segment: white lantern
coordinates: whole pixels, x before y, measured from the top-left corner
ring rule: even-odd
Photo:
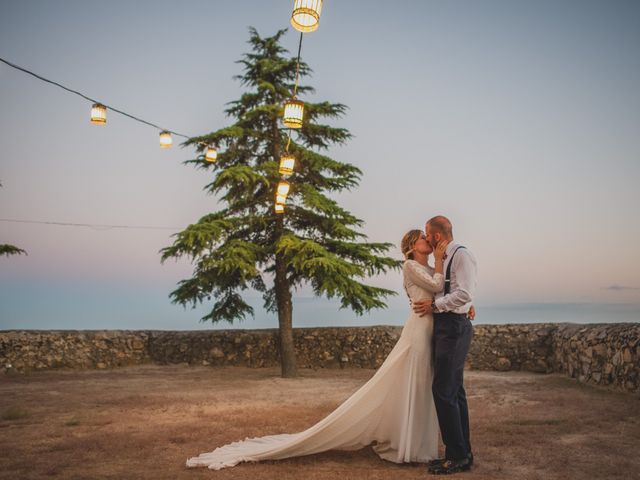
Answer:
[[[276,198],[276,204],[280,204],[284,205],[286,202],[286,198],[288,198],[284,195],[277,195]]]
[[[206,153],[205,158],[208,162],[215,162],[217,158],[217,152],[216,148],[209,146]]]
[[[277,195],[278,195],[286,197],[288,194],[290,189],[290,185],[288,182],[284,181],[280,181],[277,187]]]
[[[319,24],[320,15],[323,3],[323,0],[294,0],[294,7],[291,19],[291,23],[294,28],[299,31],[305,33],[314,31],[318,28]]]
[[[290,175],[293,173],[295,164],[295,157],[290,154],[286,154],[280,157],[279,173],[283,175]]]
[[[284,213],[284,205],[280,204],[275,204],[275,212],[276,214],[280,214]]]
[[[163,148],[170,148],[172,145],[172,140],[171,133],[167,131],[162,131],[160,134],[160,147]]]
[[[98,125],[102,125],[106,124],[106,112],[107,110],[105,106],[99,103],[93,103],[91,111],[91,116],[90,123]]]
[[[300,101],[295,98],[290,98],[285,104],[284,109],[283,122],[286,127],[291,128],[302,128],[304,109],[304,102]]]

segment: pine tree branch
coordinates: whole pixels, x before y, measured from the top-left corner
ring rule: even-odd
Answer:
[[[12,245],[6,244],[0,244],[0,256],[4,255],[8,257],[13,255],[17,255],[21,254],[28,255],[26,251],[22,249]]]

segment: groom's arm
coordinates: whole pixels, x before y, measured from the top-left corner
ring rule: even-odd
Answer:
[[[471,302],[475,292],[476,284],[477,268],[475,260],[472,255],[464,249],[461,249],[456,255],[453,260],[453,267],[456,273],[456,288],[446,295],[435,300],[435,304],[437,311],[445,312],[454,310]]]

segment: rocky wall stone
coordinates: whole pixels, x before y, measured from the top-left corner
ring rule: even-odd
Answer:
[[[23,371],[56,368],[104,368],[138,364],[149,360],[148,350],[149,334],[143,331],[118,331],[114,330],[96,331],[0,331],[0,368],[11,371]]]
[[[554,355],[552,339],[552,334],[556,326],[552,324],[509,324],[505,325],[477,325],[474,329],[474,336],[467,359],[467,366],[472,369],[483,370],[496,370],[500,371],[521,370],[542,373],[548,373],[553,371],[553,361]]]
[[[188,363],[193,365],[271,367],[279,365],[278,330],[261,330],[143,331],[0,331],[0,368],[7,373],[56,368],[109,368],[151,362],[162,364]],[[581,382],[609,386],[631,392],[640,392],[640,354],[639,349],[640,323],[595,325],[553,324],[476,325],[467,364],[472,369],[505,371],[519,370],[543,373],[563,372]],[[298,364],[300,368],[376,368],[380,366],[399,338],[402,327],[375,326],[371,327],[338,327],[294,329],[294,341]]]
[[[623,324],[559,325],[553,333],[554,354],[553,361],[553,367],[554,371],[565,373],[581,382],[614,387],[621,390],[636,392],[640,391],[640,324],[636,323]]]

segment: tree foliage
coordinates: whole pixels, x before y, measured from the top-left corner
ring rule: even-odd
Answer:
[[[19,254],[27,254],[26,251],[20,248],[7,244],[0,244],[0,256],[4,255],[8,257],[9,256]]]
[[[213,300],[212,308],[202,320],[233,322],[255,312],[241,294],[250,289],[262,292],[266,310],[279,312],[291,290],[309,284],[316,295],[339,299],[342,306],[361,314],[375,308],[385,307],[384,298],[396,292],[363,283],[366,278],[399,266],[399,261],[384,255],[392,244],[371,242],[359,230],[363,222],[338,204],[330,194],[356,188],[363,173],[356,166],[330,158],[326,152],[330,146],[343,144],[352,137],[347,130],[324,123],[344,116],[347,106],[338,103],[305,101],[304,126],[295,132],[288,150],[296,156],[295,172],[289,180],[292,186],[283,215],[274,214],[275,191],[280,177],[278,172],[279,158],[287,146],[288,132],[281,124],[283,105],[293,92],[297,63],[280,44],[286,30],[278,31],[274,36],[263,38],[251,27],[249,43],[252,49],[239,62],[243,73],[235,77],[247,90],[239,99],[229,103],[226,113],[235,123],[208,134],[190,139],[183,145],[195,147],[200,154],[204,149],[203,144],[213,144],[219,148],[217,162],[209,163],[202,156],[185,162],[212,174],[212,181],[204,187],[207,192],[218,197],[224,206],[221,210],[208,214],[175,235],[173,244],[161,250],[162,261],[172,258],[188,257],[194,264],[193,277],[181,281],[171,296],[173,302],[185,306]],[[308,65],[301,61],[300,72],[302,79],[311,73]],[[314,91],[310,86],[300,85],[297,93],[303,96]]]

